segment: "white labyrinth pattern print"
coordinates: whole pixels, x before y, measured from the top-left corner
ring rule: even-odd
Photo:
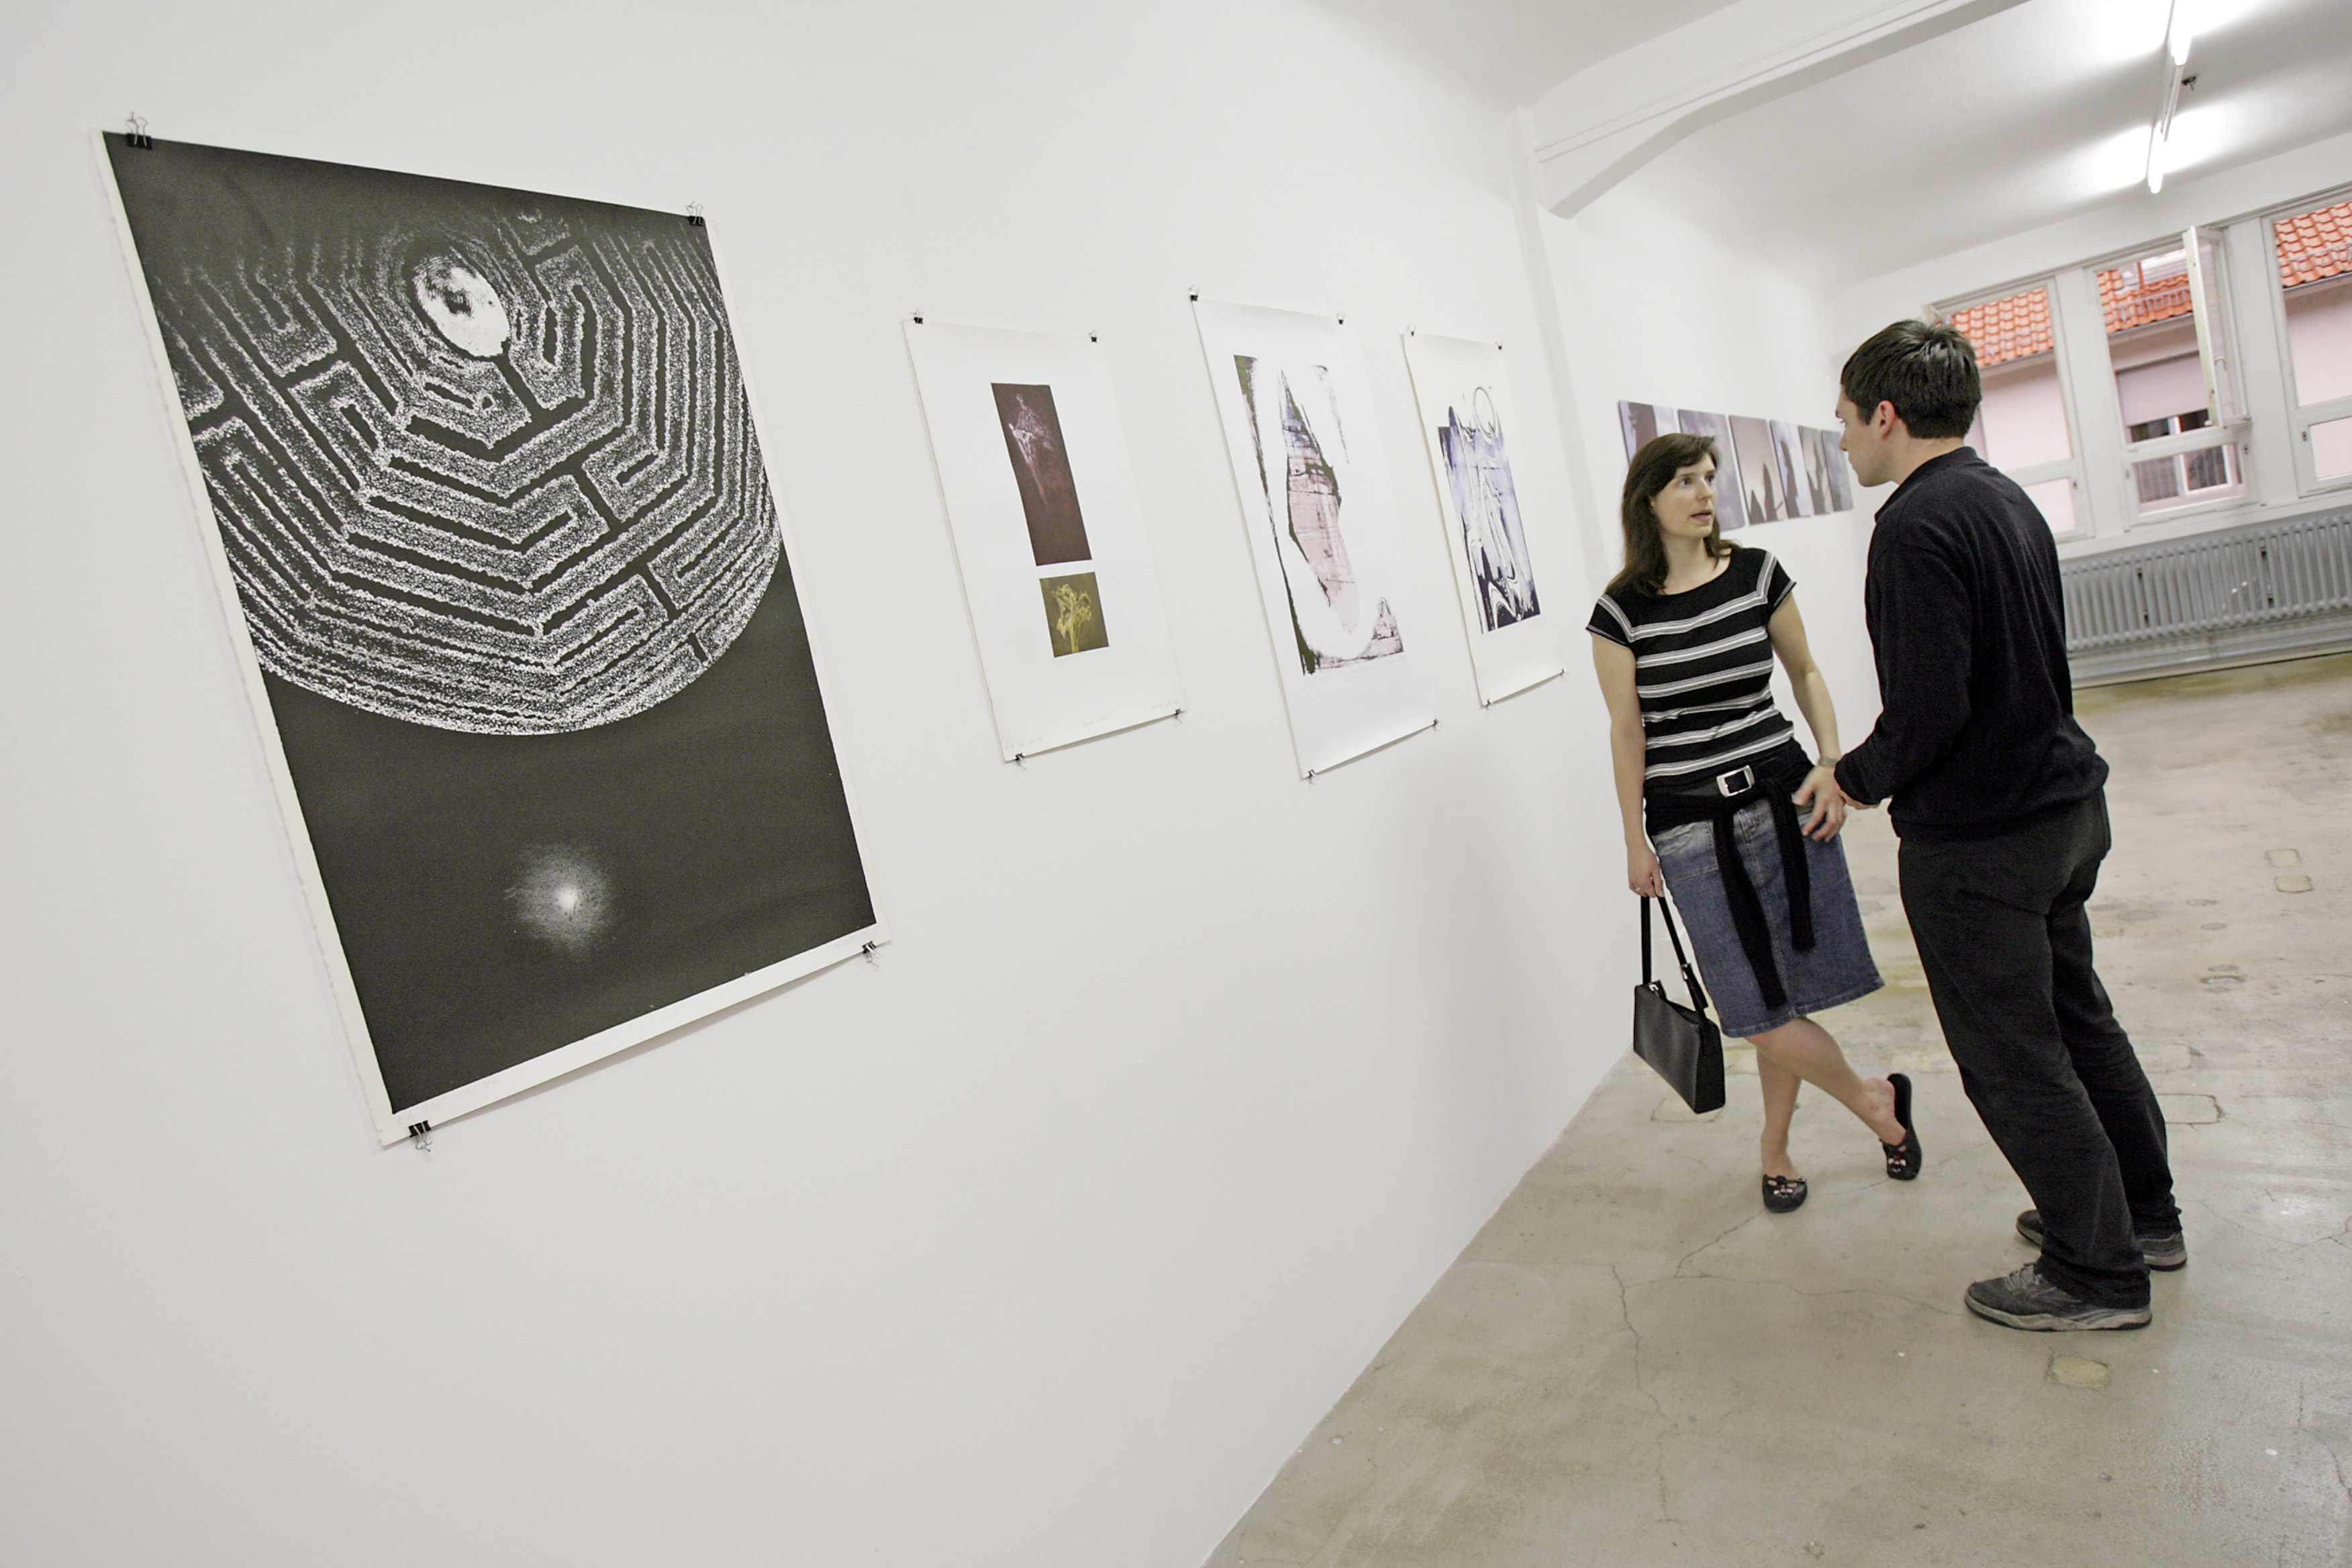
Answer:
[[[1500,348],[1494,343],[1408,333],[1404,341],[1451,556],[1481,703],[1489,704],[1558,675],[1563,668],[1552,624],[1542,617],[1538,576],[1527,538],[1508,442],[1517,425]]]
[[[107,137],[109,163],[191,443],[189,450],[302,861],[382,1138],[485,1105],[854,952],[880,937],[706,231],[674,215],[242,152]]]
[[[906,328],[1003,756],[1009,761],[1174,714],[1181,706],[1181,688],[1106,352],[1088,338],[909,321]]]
[[[1428,635],[1410,605],[1403,547],[1361,357],[1353,336],[1333,319],[1201,300],[1195,307],[1282,680],[1302,774],[1311,774],[1429,726],[1434,721],[1423,685],[1421,640]]]

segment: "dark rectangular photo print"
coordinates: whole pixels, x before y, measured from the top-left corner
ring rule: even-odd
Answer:
[[[1092,559],[1051,386],[991,384],[1024,509],[1034,563],[1039,566]]]
[[[218,148],[108,138],[108,150],[205,489],[319,879],[381,1086],[378,1127],[470,1109],[538,1081],[516,1068],[582,1044],[543,1078],[627,1045],[759,988],[737,986],[877,923],[706,231],[673,214]]]

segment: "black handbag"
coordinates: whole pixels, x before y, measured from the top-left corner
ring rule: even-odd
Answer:
[[[1725,1105],[1724,1059],[1719,1028],[1706,1014],[1707,1001],[1683,947],[1671,908],[1663,911],[1693,1006],[1674,1004],[1653,973],[1650,908],[1654,899],[1642,898],[1643,982],[1634,994],[1633,1050],[1675,1089],[1694,1113],[1706,1113]]]

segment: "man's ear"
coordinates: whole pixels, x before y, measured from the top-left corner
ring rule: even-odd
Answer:
[[[1888,439],[1898,436],[1907,436],[1907,426],[1890,400],[1883,400],[1873,412],[1870,423],[1872,432],[1882,439]]]

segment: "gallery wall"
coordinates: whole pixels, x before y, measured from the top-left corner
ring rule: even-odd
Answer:
[[[1650,176],[1635,175],[1567,220],[1538,213],[1566,366],[1575,381],[1569,438],[1578,445],[1586,476],[1588,567],[1602,584],[1622,563],[1618,506],[1627,466],[1615,401],[1624,399],[1836,429],[1837,372],[1850,345],[1834,331],[1817,289],[1729,247],[1691,218],[1689,195]],[[1831,685],[1845,745],[1861,740],[1878,711],[1877,685],[1860,607],[1864,564],[1872,515],[1888,491],[1857,488],[1852,511],[1760,524],[1732,535],[1736,542],[1773,551],[1794,576],[1811,647]],[[1782,710],[1794,713],[1785,674],[1775,672]]]
[[[672,6],[419,5],[394,14],[231,0],[39,9],[16,19],[5,87],[10,346],[4,363],[8,884],[0,1050],[0,1558],[40,1563],[1197,1563],[1622,1054],[1632,942],[1598,703],[1582,667],[1591,498],[1573,485],[1514,191],[1507,121],[1299,0],[1230,0],[1159,10],[1078,4]],[[890,946],[435,1131],[430,1149],[375,1146],[295,875],[90,133],[138,110],[157,135],[709,215]],[[1111,359],[1186,696],[1182,717],[1011,765],[1000,760],[900,322],[917,310],[943,321],[1099,334]],[[1302,784],[1187,294],[1344,315],[1361,334],[1430,638],[1439,729]],[[1519,491],[1570,678],[1478,707],[1398,335],[1407,326],[1506,343],[1526,425]],[[1621,393],[1818,417],[1806,387],[1631,378],[1631,346],[1588,336],[1591,440]]]

